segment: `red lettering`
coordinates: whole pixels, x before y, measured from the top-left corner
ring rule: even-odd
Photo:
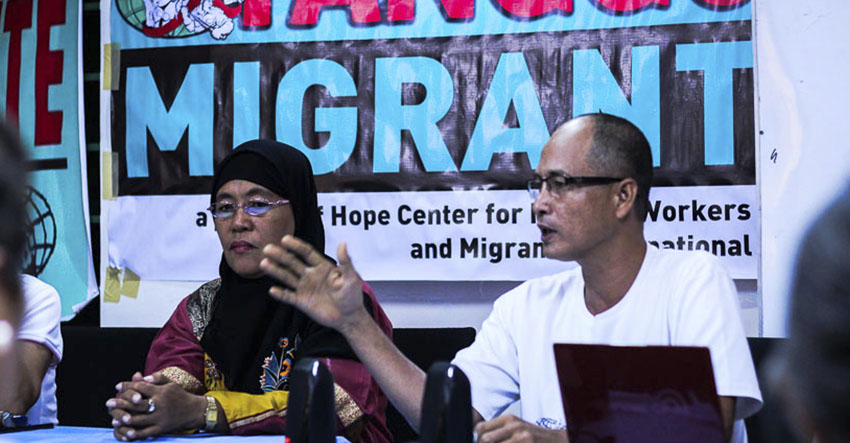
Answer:
[[[524,18],[533,18],[548,14],[558,10],[571,13],[573,9],[573,0],[496,0],[505,12],[513,16]]]
[[[474,14],[475,0],[441,0],[442,8],[446,17],[450,20],[469,20],[474,18]]]
[[[729,7],[742,5],[750,0],[700,0],[703,2],[714,6],[723,7]]]
[[[609,10],[617,12],[629,12],[637,10],[653,4],[664,6],[669,5],[669,0],[595,0],[597,4],[598,4]]]
[[[61,143],[63,112],[59,111],[48,111],[48,95],[49,85],[62,84],[63,66],[63,50],[50,50],[50,28],[56,25],[65,24],[66,0],[39,0],[37,23],[37,33],[35,79],[35,128],[34,145],[48,145]]]
[[[241,21],[242,27],[253,28],[264,28],[271,25],[271,0],[245,0],[242,5],[242,14]]]
[[[389,0],[387,6],[387,19],[392,22],[403,21],[411,21],[414,19],[415,11],[415,0]]]
[[[467,21],[474,18],[474,12],[475,0],[440,0],[441,9],[446,20],[451,21]],[[415,13],[415,0],[389,0],[387,6],[387,20],[391,22],[404,21],[413,21]]]
[[[291,25],[302,26],[315,26],[317,22],[322,8],[329,6],[348,6],[350,13],[351,20],[355,23],[377,23],[381,21],[381,14],[376,0],[295,0],[289,20]]]
[[[17,128],[18,124],[20,89],[21,51],[22,30],[32,27],[32,20],[33,0],[9,0],[6,9],[4,25],[4,32],[10,32],[7,68],[6,115],[8,123]]]

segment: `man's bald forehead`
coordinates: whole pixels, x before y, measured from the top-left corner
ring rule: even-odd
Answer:
[[[544,148],[555,149],[564,149],[570,147],[577,147],[592,142],[593,134],[593,130],[592,121],[583,116],[568,121],[559,126],[552,135]]]
[[[592,129],[593,120],[589,117],[592,115],[583,115],[569,120],[560,125],[554,132],[551,137],[550,140],[560,139],[569,135],[573,135],[586,130]]]

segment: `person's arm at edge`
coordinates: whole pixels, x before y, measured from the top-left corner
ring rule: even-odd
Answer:
[[[0,405],[0,409],[15,414],[25,414],[37,401],[41,393],[41,387],[42,381],[50,365],[53,355],[49,349],[41,344],[26,340],[17,340],[18,358],[16,363],[17,383],[13,384],[18,388],[13,390],[11,398],[7,397],[5,402]]]

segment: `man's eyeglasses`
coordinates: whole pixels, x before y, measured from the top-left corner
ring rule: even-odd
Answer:
[[[543,188],[544,183],[549,192],[554,196],[559,197],[569,188],[573,186],[580,186],[606,184],[617,182],[623,180],[623,178],[607,177],[581,177],[569,176],[564,174],[554,173],[544,178],[536,175],[527,182],[527,187],[532,199],[536,199]]]
[[[206,209],[216,218],[227,218],[233,216],[240,207],[245,214],[252,216],[261,216],[269,212],[270,208],[290,203],[289,200],[282,199],[277,201],[272,202],[264,200],[250,200],[242,204],[238,204],[229,202],[220,202],[214,203]]]

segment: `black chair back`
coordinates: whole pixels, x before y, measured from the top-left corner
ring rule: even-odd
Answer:
[[[458,351],[470,345],[474,340],[476,333],[475,329],[471,327],[463,328],[397,328],[393,330],[393,341],[400,351],[418,367],[426,371],[435,363],[441,361],[450,361]],[[396,442],[404,442],[417,441],[419,437],[392,404],[388,404],[386,412],[387,424]]]
[[[64,342],[64,355],[56,371],[58,414],[59,424],[67,426],[111,427],[111,418],[104,404],[106,400],[116,395],[115,386],[118,382],[130,380],[134,372],[144,370],[146,355],[158,329],[154,328],[105,328],[86,326],[76,326],[63,323],[61,329]]]
[[[292,443],[328,443],[335,442],[336,428],[336,416],[334,402],[334,383],[332,375],[326,365],[314,359],[304,358],[295,364],[290,380],[290,392],[287,410],[287,436]]]
[[[749,337],[748,341],[751,353],[755,366],[764,404],[763,408],[758,412],[745,420],[748,442],[753,443],[792,442],[797,441],[792,425],[785,416],[779,397],[770,387],[767,382],[769,370],[766,364],[770,355],[776,352],[786,345],[787,339],[783,338]]]
[[[469,381],[465,374],[457,367],[446,362],[436,362],[428,371],[422,408],[421,431],[421,443],[472,443],[472,413]]]

